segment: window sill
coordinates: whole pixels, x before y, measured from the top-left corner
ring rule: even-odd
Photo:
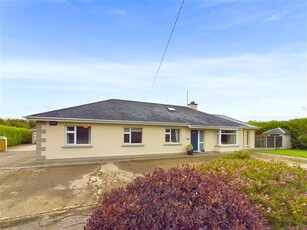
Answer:
[[[83,144],[78,144],[74,145],[65,145],[61,148],[94,148],[92,147],[94,146],[90,145],[85,144],[87,145]]]
[[[164,144],[164,146],[180,146],[183,144],[179,143],[168,143]]]
[[[236,145],[230,144],[228,145],[226,144],[222,145],[215,145],[215,147],[239,147],[241,146],[234,144]]]
[[[144,145],[142,144],[124,144],[120,147],[144,147]]]

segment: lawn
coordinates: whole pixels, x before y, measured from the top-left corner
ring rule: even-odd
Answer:
[[[307,158],[307,150],[288,149],[276,149],[274,150],[261,150],[257,152],[259,152],[270,153],[284,155],[299,157],[302,157]]]

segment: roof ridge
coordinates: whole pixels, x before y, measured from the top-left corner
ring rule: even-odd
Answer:
[[[118,99],[110,99],[108,100],[122,101],[131,102],[135,102],[145,104],[152,104],[166,106],[171,106],[182,107],[187,108],[187,106],[179,105],[168,104],[162,103],[152,102],[138,101],[134,100]]]
[[[283,128],[279,127],[278,128],[281,132],[285,134],[286,133]]]

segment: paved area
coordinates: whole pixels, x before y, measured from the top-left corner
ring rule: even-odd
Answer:
[[[4,152],[0,152],[1,160],[0,159],[0,164],[1,168],[6,167],[14,167],[26,164],[30,165],[35,164],[35,145],[20,145],[22,146],[8,148],[8,151]]]
[[[149,172],[158,167],[169,168],[186,164],[197,164],[219,158],[219,154],[205,154],[189,156],[180,156],[162,159],[145,159],[109,162],[98,161],[94,162],[46,163],[41,163],[34,161],[35,153],[33,145],[25,145],[14,148],[10,148],[8,152],[0,153],[0,229],[82,229],[86,221],[94,209],[99,205],[101,194],[115,188],[124,186],[134,178]],[[278,156],[278,161],[282,159],[291,164],[300,164],[304,167],[307,166],[307,159]],[[275,154],[267,154],[253,153],[253,157],[268,160],[277,158]]]
[[[101,194],[115,188],[124,186],[134,178],[149,172],[158,167],[168,168],[182,165],[187,163],[192,164],[196,164],[215,159],[220,155],[216,154],[208,154],[189,156],[182,156],[163,159],[144,159],[125,161],[109,162],[79,162],[41,163],[35,161],[35,155],[34,146],[29,145],[10,148],[8,152],[0,153],[0,229],[83,229],[84,224],[92,212],[99,205]]]

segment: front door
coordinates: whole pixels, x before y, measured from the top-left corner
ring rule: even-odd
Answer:
[[[198,140],[199,142],[198,134],[198,130],[191,130],[191,143],[193,146],[193,151],[196,152],[194,151],[199,151],[198,148]]]

